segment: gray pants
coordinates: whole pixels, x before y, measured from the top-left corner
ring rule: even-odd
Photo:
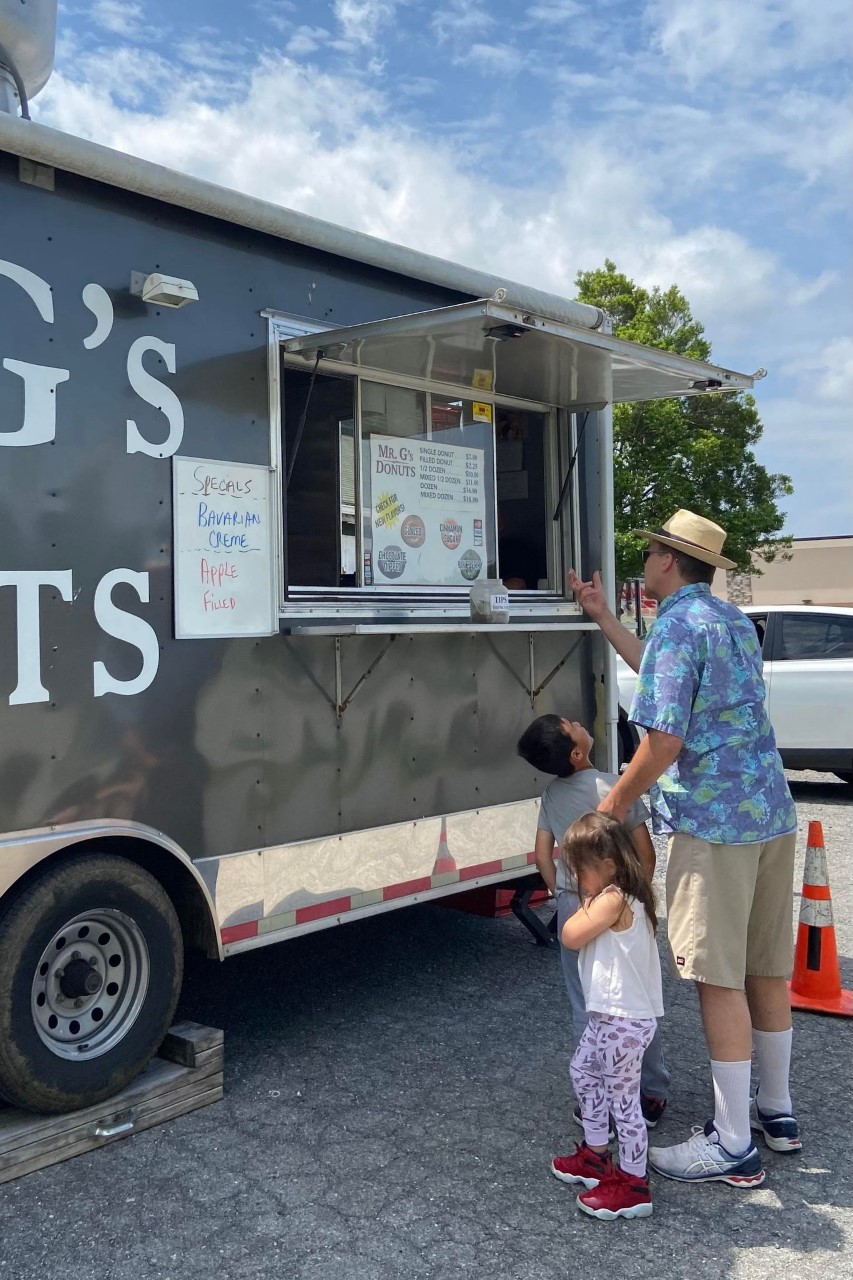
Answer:
[[[578,969],[578,952],[564,947],[559,943],[563,976],[571,1008],[572,1020],[571,1050],[573,1054],[587,1023],[588,1017]],[[659,1026],[643,1058],[641,1077],[641,1093],[660,1099],[667,1099],[671,1076],[665,1061]],[[561,937],[563,924],[579,907],[578,894],[560,889],[557,894],[558,938]]]

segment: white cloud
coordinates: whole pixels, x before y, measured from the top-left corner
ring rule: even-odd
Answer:
[[[97,26],[105,31],[128,38],[140,37],[146,33],[147,27],[144,21],[142,5],[131,0],[95,0],[90,9],[90,20]]]
[[[814,399],[824,405],[853,407],[853,337],[840,336],[793,362],[792,372],[810,385]],[[848,434],[853,443],[853,430]]]
[[[781,93],[775,101],[775,111],[767,113],[754,143],[768,156],[777,156],[788,167],[801,173],[809,183],[833,176],[846,187],[848,183],[850,163],[853,152],[853,113],[846,95],[834,97],[794,88]]]
[[[296,24],[293,16],[296,12],[296,4],[291,0],[251,0],[251,8],[263,20],[267,22],[279,31],[289,33]]]
[[[245,57],[245,51],[236,40],[225,46],[217,39],[210,38],[211,33],[200,31],[191,38],[182,40],[175,46],[182,62],[195,70],[209,73],[218,76],[241,73]]]
[[[690,300],[694,312],[705,321],[710,333],[731,309],[736,296],[737,319],[733,321],[738,330],[753,323],[771,307],[778,294],[781,276],[787,277],[775,253],[757,248],[736,232],[719,226],[700,225],[685,233],[664,235],[653,244],[643,246],[645,261],[638,271],[644,282],[675,281]]]
[[[395,83],[395,90],[409,98],[417,98],[429,96],[435,93],[439,87],[439,81],[431,77],[417,76],[405,76],[398,79]]]
[[[532,23],[553,24],[561,24],[584,13],[584,6],[575,0],[546,0],[546,2],[533,4],[525,12],[525,20]]]
[[[668,60],[673,71],[694,84],[724,75],[729,89],[733,83],[750,84],[784,72],[800,70],[843,58],[849,50],[851,7],[847,0],[726,0],[650,0],[646,13],[654,29],[653,43]]]
[[[323,27],[298,26],[290,38],[286,47],[288,54],[297,57],[314,52],[329,39],[329,32]]]
[[[821,511],[821,519],[796,515],[798,533],[846,531],[823,523],[836,500],[827,489],[821,506],[809,502],[809,492],[818,497],[818,471],[809,452],[819,438],[842,459],[852,433],[839,437],[853,395],[845,389],[853,358],[850,343],[838,336],[850,328],[843,282],[834,268],[798,273],[767,243],[706,214],[670,211],[671,188],[686,178],[708,188],[727,179],[726,135],[711,111],[681,103],[649,109],[644,120],[630,106],[579,127],[556,131],[550,121],[540,141],[548,159],[537,179],[511,185],[499,164],[485,172],[475,147],[459,146],[460,132],[412,131],[399,117],[399,97],[381,94],[361,77],[303,68],[290,58],[265,58],[236,80],[230,99],[221,97],[221,77],[203,67],[177,68],[160,57],[128,47],[75,56],[74,80],[58,72],[34,105],[44,123],[371,234],[572,297],[576,271],[599,266],[606,255],[644,285],[679,283],[713,342],[715,359],[738,370],[767,366],[771,375],[757,390],[767,434],[760,455],[772,470],[791,471],[800,489],[793,511]],[[756,149],[766,153],[779,133],[768,126],[768,139],[757,136]],[[454,6],[458,20],[483,16],[475,6]],[[824,196],[829,177],[815,173],[815,200]],[[704,154],[696,135],[708,141],[704,174],[691,157]],[[748,201],[753,192],[745,185],[736,198]],[[711,147],[716,132],[724,135],[717,149]]]
[[[49,122],[176,168],[378,235],[571,296],[576,270],[597,265],[608,255],[643,284],[678,282],[711,334],[723,325],[736,340],[777,304],[780,289],[803,300],[826,289],[828,281],[801,279],[782,267],[776,255],[726,227],[701,223],[680,231],[659,208],[659,178],[641,158],[615,146],[612,134],[586,132],[582,137],[563,139],[553,151],[551,171],[539,190],[528,186],[523,193],[486,178],[459,158],[454,142],[415,136],[387,116],[385,99],[356,79],[305,71],[287,59],[270,59],[258,65],[248,81],[245,100],[208,103],[210,87],[202,78],[175,83],[167,65],[157,58],[140,67],[131,53],[86,66],[92,82],[83,88],[55,78],[40,102]],[[153,84],[163,96],[158,114],[135,111],[141,90],[137,75],[148,92]]]
[[[80,81],[66,81],[56,72],[33,106],[33,115],[40,119],[45,117],[52,122],[51,102],[62,92],[63,100],[59,118],[67,119],[73,127],[58,126],[81,136],[94,137],[98,129],[98,114],[105,108],[119,118],[132,118],[134,112],[152,97],[168,93],[176,81],[174,64],[155,52],[128,46],[86,52],[78,48],[74,62],[85,78]],[[198,68],[192,75],[194,91],[201,94],[206,80]]]
[[[372,44],[376,39],[380,29],[393,20],[396,7],[396,0],[334,0],[334,8],[335,16],[341,28],[343,38],[346,43],[365,45]]]
[[[502,75],[513,75],[518,73],[525,64],[526,59],[523,53],[511,45],[501,44],[491,44],[475,42],[464,56],[459,58],[458,61],[477,66],[481,70],[485,70]]]
[[[552,81],[562,88],[580,92],[585,94],[591,90],[602,90],[610,94],[613,88],[611,79],[606,76],[587,71],[574,71],[567,68],[551,68],[549,72]]]
[[[811,302],[825,294],[832,288],[841,283],[839,273],[834,270],[824,270],[811,280],[803,281],[793,292],[791,298],[792,304],[798,307]]]
[[[487,31],[496,24],[496,20],[487,10],[479,0],[451,0],[433,15],[431,24],[434,32],[439,41],[457,40],[466,41],[472,39],[476,33]]]

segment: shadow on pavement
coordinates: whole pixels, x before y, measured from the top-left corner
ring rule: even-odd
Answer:
[[[835,779],[832,775],[789,772],[787,776],[792,795],[796,803],[811,804],[824,804],[836,806],[853,805],[853,787],[839,779]]]

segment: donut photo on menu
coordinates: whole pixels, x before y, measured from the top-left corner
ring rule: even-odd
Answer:
[[[426,539],[426,525],[420,516],[413,514],[404,519],[400,531],[400,535],[404,543],[411,548],[417,548],[422,547]]]
[[[382,549],[377,556],[377,566],[380,573],[388,579],[393,580],[401,577],[405,570],[406,564],[406,553],[400,546],[390,545]]]
[[[458,565],[460,572],[465,580],[470,581],[474,581],[480,574],[482,567],[482,558],[474,549],[468,549],[463,554],[458,561]]]
[[[441,538],[443,543],[449,550],[454,551],[460,546],[462,538],[462,526],[456,519],[449,517],[441,522],[439,527]]]

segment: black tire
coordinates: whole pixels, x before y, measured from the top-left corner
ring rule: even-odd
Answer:
[[[50,867],[0,911],[0,1095],[16,1107],[44,1113],[61,1113],[89,1106],[116,1094],[143,1069],[159,1046],[174,1014],[183,974],[183,942],[175,909],[161,885],[148,872],[123,858],[105,854],[83,855]],[[80,926],[76,943],[69,923],[87,916],[114,922],[116,938],[122,929],[137,947],[122,965],[122,945],[111,940],[108,923],[97,939],[104,949],[103,992],[80,998],[81,1013],[65,1012],[74,1002],[61,987],[70,964],[82,965],[81,959],[57,961],[65,966],[44,980],[39,976],[49,970],[44,955],[52,954],[58,932],[66,948],[59,955],[82,955],[67,949],[74,945],[94,952],[94,931]],[[96,1056],[89,1056],[91,1044],[49,1045],[43,1037],[49,1034],[45,996],[38,983],[49,984],[50,999],[61,999],[63,1017],[104,1019],[103,1005],[112,1009],[90,1038],[107,1046]],[[114,987],[119,995],[106,995]],[[88,1025],[70,1022],[69,1027]]]
[[[639,743],[639,736],[635,728],[628,720],[627,712],[620,706],[618,710],[617,732],[618,764],[620,769],[631,761]]]

